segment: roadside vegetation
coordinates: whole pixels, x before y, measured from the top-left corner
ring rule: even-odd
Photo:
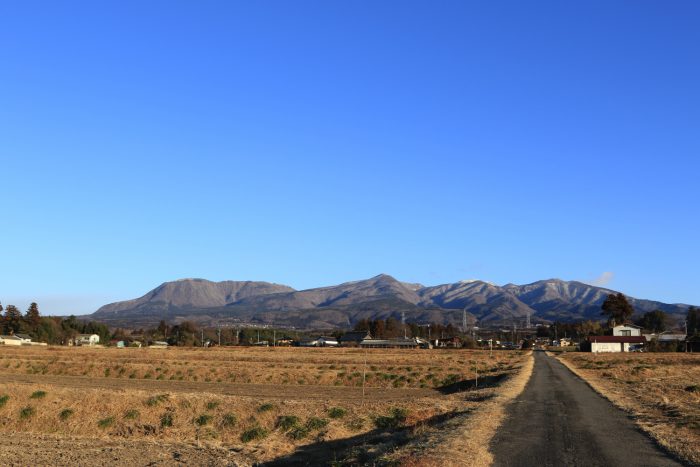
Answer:
[[[622,409],[633,414],[638,425],[669,450],[693,465],[700,465],[700,380],[700,353],[622,353],[608,354],[568,353],[559,357],[561,361],[586,381],[598,392]]]

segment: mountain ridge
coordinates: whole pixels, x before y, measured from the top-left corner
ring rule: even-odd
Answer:
[[[415,322],[429,320],[446,323],[461,324],[463,310],[467,311],[470,322],[485,324],[521,324],[529,314],[532,322],[573,321],[584,319],[601,320],[601,306],[607,295],[616,291],[575,281],[547,279],[521,285],[509,283],[502,286],[475,279],[431,286],[402,282],[387,274],[380,274],[370,278],[322,287],[298,290],[286,285],[260,281],[228,281],[214,282],[199,278],[181,279],[164,283],[138,298],[104,305],[88,317],[114,325],[147,325],[160,320],[173,321],[191,320],[209,324],[259,323],[300,327],[349,327],[360,319],[386,317],[400,318],[404,314],[407,320]],[[675,319],[680,319],[689,306],[627,297],[638,314],[658,308],[668,313]]]

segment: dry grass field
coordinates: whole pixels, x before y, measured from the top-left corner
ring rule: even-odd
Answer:
[[[700,354],[666,353],[625,353],[607,354],[570,353],[559,356],[560,360],[586,381],[598,392],[623,409],[635,415],[638,425],[666,448],[691,464],[700,465]]]
[[[494,359],[469,358],[476,353],[453,351],[435,351],[428,353],[417,350],[409,352],[389,349],[372,350],[327,348],[320,349],[296,348],[250,348],[242,347],[211,349],[121,349],[53,347],[49,348],[28,347],[15,349],[5,348],[0,354],[0,374],[9,373],[99,377],[143,380],[234,383],[277,385],[310,385],[356,387],[362,386],[362,372],[366,369],[366,385],[379,388],[429,388],[445,386],[461,380],[474,378],[475,371],[486,374],[499,372],[510,364],[510,360],[497,353]]]
[[[143,464],[164,465],[183,463],[221,465],[250,465],[261,462],[299,463],[300,457],[316,459],[319,465],[345,460],[349,464],[378,463],[434,425],[474,410],[496,397],[504,377],[519,373],[527,355],[520,352],[489,352],[468,350],[316,349],[291,348],[141,349],[4,347],[0,349],[0,431],[9,436],[0,454],[29,457],[24,462],[55,464],[81,463],[81,445],[89,457],[99,452],[111,460],[129,457],[143,460]],[[23,434],[30,434],[36,448],[21,449],[10,441]],[[67,443],[71,446],[71,457],[51,457]],[[359,444],[365,445],[359,455],[355,447]]]

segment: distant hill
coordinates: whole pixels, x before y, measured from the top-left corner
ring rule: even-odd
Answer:
[[[532,322],[571,321],[586,319],[601,320],[601,304],[612,290],[593,286],[579,282],[550,279],[523,285],[510,284],[499,286],[483,281],[475,280],[432,286],[401,282],[384,273],[372,278],[325,287],[297,291],[288,286],[265,282],[237,281],[212,282],[202,279],[186,279],[165,283],[139,298],[105,305],[88,317],[111,325],[132,327],[151,326],[162,320],[173,322],[190,320],[209,325],[251,323],[312,328],[350,327],[362,318],[400,318],[403,312],[408,321],[421,322],[462,323],[462,310],[467,310],[470,321],[485,325],[521,325],[529,313]],[[682,319],[689,305],[664,303],[628,297],[638,314],[660,308],[676,319]]]

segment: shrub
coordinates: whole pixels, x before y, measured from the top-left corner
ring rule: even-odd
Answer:
[[[101,420],[98,421],[98,427],[104,429],[109,427],[113,425],[116,419],[112,416],[101,419]]]
[[[223,416],[222,420],[221,425],[226,428],[230,428],[235,426],[237,422],[237,419],[235,415],[230,413],[228,413]]]
[[[263,428],[259,426],[254,427],[249,429],[245,431],[241,434],[241,442],[249,442],[255,440],[263,439],[268,436],[269,432]]]
[[[691,392],[700,392],[700,385],[690,385],[685,388],[686,391]]]
[[[208,424],[211,420],[212,416],[207,414],[203,414],[201,415],[195,419],[195,424],[199,426],[203,426]]]
[[[259,406],[260,407],[256,410],[260,413],[261,413],[273,410],[275,406],[273,404],[269,403],[266,403]]]
[[[459,380],[459,375],[455,374],[449,374],[443,379],[442,384],[442,386],[449,386],[458,382]]]
[[[63,421],[64,421],[71,417],[74,413],[74,411],[72,409],[68,408],[67,409],[63,409],[59,414],[59,419]]]
[[[35,410],[32,406],[28,406],[23,408],[20,410],[20,419],[25,419],[30,417],[34,415],[35,414]]]
[[[208,403],[207,401],[206,408],[208,410],[213,410],[217,408],[220,404],[218,401],[209,401]]]
[[[30,395],[30,399],[41,399],[45,397],[47,393],[45,391],[41,390],[37,390]]]
[[[161,394],[159,395],[153,396],[148,399],[147,398],[146,405],[151,406],[155,406],[159,404],[168,400],[170,395],[166,394]]]
[[[348,429],[355,431],[357,431],[361,430],[364,426],[364,419],[360,418],[350,420],[346,425]]]
[[[307,421],[305,426],[310,430],[319,430],[323,428],[328,425],[328,420],[320,418],[314,417],[310,417]]]
[[[408,411],[403,408],[391,408],[389,416],[382,416],[376,417],[374,421],[375,425],[379,429],[395,429],[404,423],[407,417]]]
[[[10,397],[9,395],[2,395],[4,396],[0,396],[0,407],[3,407],[8,401]]]
[[[310,432],[309,428],[305,426],[294,426],[288,433],[287,431],[287,436],[292,439],[295,440],[299,440],[305,438]]]
[[[344,417],[347,413],[347,410],[343,408],[339,407],[333,407],[328,410],[329,417],[333,419],[336,419]]]
[[[285,415],[287,416],[282,416],[278,418],[276,425],[279,428],[283,431],[288,431],[293,428],[299,424],[299,417],[292,415]]]
[[[168,412],[166,412],[161,416],[160,421],[160,426],[163,428],[168,427],[172,427],[173,423],[173,417],[172,413]]]
[[[132,409],[129,410],[124,413],[124,418],[130,420],[136,419],[138,418],[140,414],[138,410]]]

